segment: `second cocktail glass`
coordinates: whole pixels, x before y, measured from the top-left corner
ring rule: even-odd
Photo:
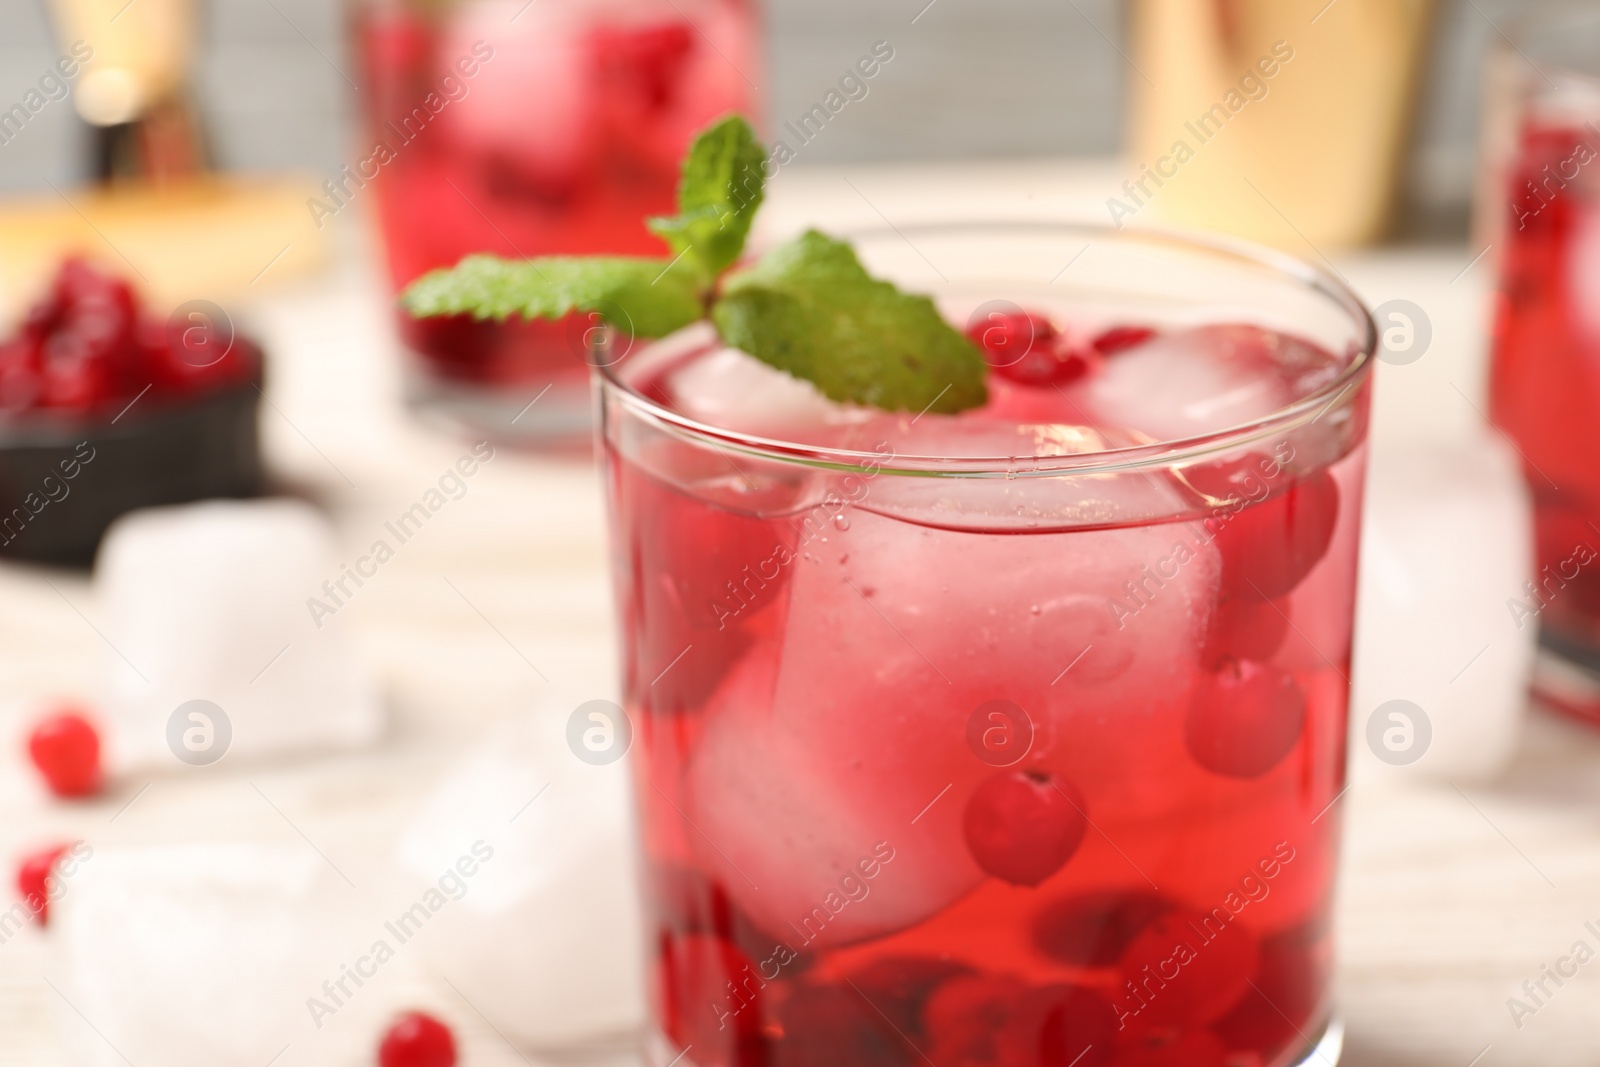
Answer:
[[[641,218],[672,211],[679,160],[698,129],[720,114],[752,111],[758,66],[756,12],[749,0],[596,0],[531,4],[523,0],[358,0],[354,8],[369,142],[354,170],[372,181],[389,274],[397,291],[430,269],[452,265],[469,253],[491,252],[508,257],[600,254],[658,255],[664,246],[641,227]],[[558,444],[587,437],[591,413],[586,345],[598,319],[578,314],[561,321],[476,322],[467,316],[417,320],[401,311],[398,325],[409,359],[408,392],[415,405],[499,439]]]

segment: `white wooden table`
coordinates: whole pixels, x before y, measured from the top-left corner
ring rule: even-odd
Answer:
[[[375,752],[179,778],[120,782],[105,796],[85,805],[47,805],[31,793],[12,738],[33,702],[65,693],[92,694],[101,648],[85,575],[0,566],[0,859],[52,836],[85,836],[99,842],[243,835],[313,840],[356,879],[383,868],[391,840],[436,774],[491,723],[526,711],[564,716],[569,694],[613,695],[611,621],[599,486],[588,462],[502,454],[348,607],[360,652],[380,679],[395,727]],[[1600,962],[1585,968],[1518,1029],[1505,1001],[1581,938],[1600,948],[1583,923],[1600,919],[1600,733],[1536,713],[1511,773],[1493,786],[1416,785],[1359,773],[1346,798],[1347,838],[1341,889],[1339,994],[1348,1027],[1346,1062],[1359,1067],[1594,1064],[1600,1057]],[[374,528],[409,504],[465,447],[459,439],[415,424],[402,409],[384,293],[354,230],[337,271],[263,300],[250,315],[273,358],[264,440],[275,476],[326,506],[349,550],[365,547]],[[1112,164],[1031,164],[795,171],[779,177],[764,223],[769,234],[813,222],[837,227],[932,218],[955,207],[967,215],[1046,217],[1097,208],[1122,176]],[[1424,306],[1436,326],[1435,353],[1414,368],[1381,367],[1376,453],[1474,416],[1446,387],[1452,380],[1476,400],[1481,376],[1484,263],[1465,271],[1477,249],[1450,247],[1337,257],[1339,266],[1373,303],[1401,295]],[[30,932],[0,947],[0,1066],[66,1063],[54,1037],[47,940]],[[542,1061],[510,1050],[475,1013],[418,966],[395,975],[396,995],[436,1007],[459,1027],[471,1066]],[[363,1064],[371,1053],[358,1042],[331,1043],[307,1062]],[[256,788],[273,797],[282,815],[262,803]]]

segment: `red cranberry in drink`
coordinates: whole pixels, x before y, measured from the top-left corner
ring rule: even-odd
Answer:
[[[998,1064],[1003,1062],[1007,1035],[1016,1009],[1028,987],[1011,975],[975,974],[953,978],[939,986],[928,999],[925,1008],[924,1028],[928,1038],[925,1052],[929,1061],[938,1064]]]
[[[982,350],[991,366],[996,368],[1016,362],[1033,349],[1050,346],[1059,336],[1059,332],[1046,315],[1017,311],[989,311],[983,317],[969,323],[966,332],[969,339]]]
[[[1192,468],[1184,473],[1191,486],[1216,502],[1213,517],[1207,520],[1222,557],[1223,595],[1238,598],[1275,599],[1292,591],[1326,553],[1332,539],[1339,508],[1338,485],[1325,469],[1284,486],[1289,475],[1272,460],[1255,454],[1238,459]]]
[[[72,847],[67,845],[58,845],[32,853],[24,858],[19,866],[16,878],[18,891],[23,902],[33,914],[36,921],[42,926],[47,925],[50,899],[49,886],[56,862]]]
[[[1287,603],[1253,598],[1228,597],[1219,602],[1208,623],[1202,659],[1208,665],[1216,664],[1226,657],[1263,661],[1269,660],[1282,646],[1290,628]]]
[[[1214,1035],[1204,1030],[1170,1030],[1140,1031],[1124,1034],[1118,1044],[1115,1067],[1233,1067],[1222,1042]]]
[[[971,966],[946,958],[901,956],[889,956],[872,961],[849,975],[849,979],[895,1027],[915,1040],[923,1034],[923,1007],[937,986],[950,979],[972,973]]]
[[[1140,326],[1116,326],[1103,331],[1090,342],[1090,347],[1103,356],[1109,356],[1140,345],[1154,337],[1157,332],[1152,328]]]
[[[1171,1027],[1203,1025],[1225,1015],[1248,987],[1260,954],[1254,937],[1223,907],[1209,913],[1175,910],[1152,921],[1127,948],[1120,966],[1122,980],[1133,985],[1133,991],[1118,983],[1127,1026],[1142,1031]]]
[[[1039,1027],[1035,1058],[1022,1060],[1026,1065],[1036,1062],[1042,1067],[1105,1067],[1113,1062],[1115,1042],[1119,1026],[1115,1010],[1101,994],[1092,990],[1069,985],[1049,987],[1031,992],[1024,1000],[1025,1006],[1043,1008],[1043,1020]]]
[[[1263,939],[1256,974],[1236,1005],[1211,1027],[1230,1050],[1256,1052],[1265,1062],[1272,1062],[1283,1049],[1312,1031],[1328,968],[1327,940],[1311,931],[1295,929]]]
[[[409,1011],[396,1018],[384,1035],[379,1047],[378,1058],[380,1067],[453,1067],[457,1062],[457,1051],[454,1038],[449,1028],[431,1015],[416,1011]]]
[[[983,352],[986,360],[996,374],[1024,385],[1040,386],[1052,384],[1064,384],[1084,375],[1092,367],[1089,356],[1071,346],[1046,316],[1035,313],[995,311],[968,326],[967,335]]]
[[[29,737],[28,746],[30,758],[52,792],[60,797],[83,797],[97,792],[101,784],[100,739],[95,727],[81,714],[68,710],[49,715],[35,725]]]
[[[1035,947],[1051,959],[1075,967],[1111,967],[1117,965],[1128,946],[1152,920],[1176,908],[1172,902],[1153,893],[1131,890],[1126,892],[1108,891],[1090,893],[1057,901],[1045,906],[1034,919],[1033,935]]]
[[[1185,720],[1185,744],[1191,756],[1206,769],[1230,777],[1247,779],[1262,776],[1278,764],[1297,744],[1303,729],[1306,709],[1303,691],[1289,674],[1257,661],[1224,658],[1197,683]]]
[[[706,935],[664,935],[658,942],[654,989],[659,1005],[657,1014],[672,1041],[681,1049],[693,1048],[692,1058],[703,1067],[745,1067],[766,1062],[762,1043],[762,1024],[766,1006],[766,983],[753,960],[725,939]]]
[[[770,1059],[773,1067],[820,1067],[824,1065],[882,1065],[886,1067],[909,1067],[921,1059],[910,1039],[889,1023],[881,1005],[869,999],[870,995],[847,984],[799,982],[777,1011],[781,1036],[772,1042]]]
[[[969,799],[963,817],[964,836],[970,853],[983,871],[1015,885],[1038,886],[1068,861],[1081,843],[1087,824],[1084,799],[1074,786],[1054,774],[1040,770],[1013,770],[993,774],[978,787]]]

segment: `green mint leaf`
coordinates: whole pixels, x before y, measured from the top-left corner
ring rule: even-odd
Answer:
[[[765,153],[746,119],[733,114],[713,124],[696,137],[683,164],[677,196],[678,215],[648,219],[649,230],[666,240],[675,255],[689,262],[707,284],[736,261],[741,254],[755,213],[763,198]]]
[[[417,317],[464,314],[501,321],[516,313],[528,318],[558,319],[573,311],[598,312],[612,326],[642,337],[661,337],[706,316],[699,280],[692,271],[663,259],[632,257],[548,257],[512,262],[488,254],[465,257],[456,267],[432,271],[412,283],[401,297],[406,308]]]
[[[850,246],[813,230],[769,252],[756,266],[729,277],[710,313],[724,340],[768,364],[810,382],[832,400],[876,406],[881,409],[953,413],[984,404],[986,364],[980,352],[963,335],[948,324],[928,297],[902,293],[893,284],[870,277]]]

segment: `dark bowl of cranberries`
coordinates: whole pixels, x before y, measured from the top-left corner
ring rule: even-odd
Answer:
[[[129,283],[80,259],[67,259],[44,294],[0,347],[0,556],[63,565],[89,565],[105,528],[122,513],[142,507],[257,494],[262,485],[256,420],[263,366],[259,348],[236,334],[215,308],[179,312],[165,321],[146,312]]]

